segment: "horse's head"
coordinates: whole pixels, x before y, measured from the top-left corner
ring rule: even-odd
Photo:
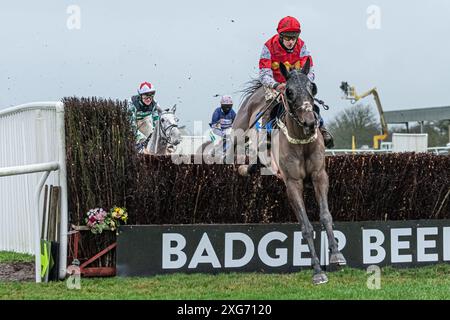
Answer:
[[[160,129],[162,134],[162,138],[170,145],[177,146],[181,141],[181,135],[180,131],[178,127],[178,118],[175,116],[176,106],[176,105],[169,109],[165,109],[160,115]]]
[[[289,72],[283,64],[280,64],[280,70],[286,80],[286,88],[285,95],[287,99],[288,109],[287,111],[291,117],[299,126],[303,128],[305,135],[309,135],[315,132],[315,131],[318,126],[318,122],[313,111],[314,101],[314,97],[317,92],[316,86],[309,80],[308,75],[311,65],[309,58],[301,70],[294,70]]]

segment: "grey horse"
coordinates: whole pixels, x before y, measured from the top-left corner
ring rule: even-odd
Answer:
[[[160,119],[156,123],[154,131],[150,139],[144,152],[145,154],[158,155],[166,155],[172,153],[177,145],[181,142],[181,135],[180,131],[178,127],[178,120],[175,114],[176,108],[176,104],[172,108],[164,110],[160,113]]]
[[[328,197],[329,182],[325,164],[325,148],[323,138],[318,126],[318,120],[313,111],[315,87],[306,76],[311,68],[309,59],[301,70],[288,71],[283,64],[279,64],[281,71],[287,82],[286,91],[282,96],[285,101],[286,113],[278,122],[279,130],[274,130],[276,145],[272,141],[271,154],[280,176],[285,183],[289,202],[300,224],[303,237],[307,242],[312,257],[311,261],[314,272],[312,280],[314,284],[322,284],[328,281],[327,275],[322,271],[313,240],[313,229],[306,212],[303,195],[305,181],[312,181],[316,198],[320,208],[320,220],[326,230],[331,253],[329,261],[331,265],[346,265],[346,260],[338,249],[338,245],[333,233],[332,218],[328,206]],[[238,112],[233,125],[233,130],[241,129],[246,131],[255,120],[257,113],[263,109],[266,104],[265,90],[261,83],[254,83]],[[247,170],[249,166],[240,166]]]

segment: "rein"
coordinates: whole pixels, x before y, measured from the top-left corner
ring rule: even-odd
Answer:
[[[314,98],[314,102],[315,101],[319,104],[325,109],[323,110],[329,110],[329,106],[327,104],[326,105],[324,101],[316,98]]]

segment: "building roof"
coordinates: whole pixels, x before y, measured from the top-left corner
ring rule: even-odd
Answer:
[[[442,107],[434,107],[411,109],[388,111],[384,112],[385,119],[387,123],[399,123],[414,122],[429,121],[450,120],[450,106],[444,106]]]

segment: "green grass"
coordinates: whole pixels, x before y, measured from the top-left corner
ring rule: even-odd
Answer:
[[[32,282],[0,282],[0,299],[161,299],[263,299],[267,300],[278,299],[450,299],[450,264],[442,264],[422,268],[408,269],[383,268],[381,276],[381,290],[369,290],[366,285],[368,277],[365,271],[347,268],[337,272],[328,273],[329,281],[326,285],[313,286],[311,282],[312,271],[304,271],[293,274],[277,274],[237,273],[213,275],[195,274],[190,275],[182,274],[167,275],[144,278],[81,278],[81,290],[72,290],[68,289],[65,282],[60,282],[44,284],[36,284]],[[5,260],[4,253],[0,253],[0,259]]]
[[[0,251],[0,263],[5,262],[34,262],[34,257],[33,255],[10,252]]]

